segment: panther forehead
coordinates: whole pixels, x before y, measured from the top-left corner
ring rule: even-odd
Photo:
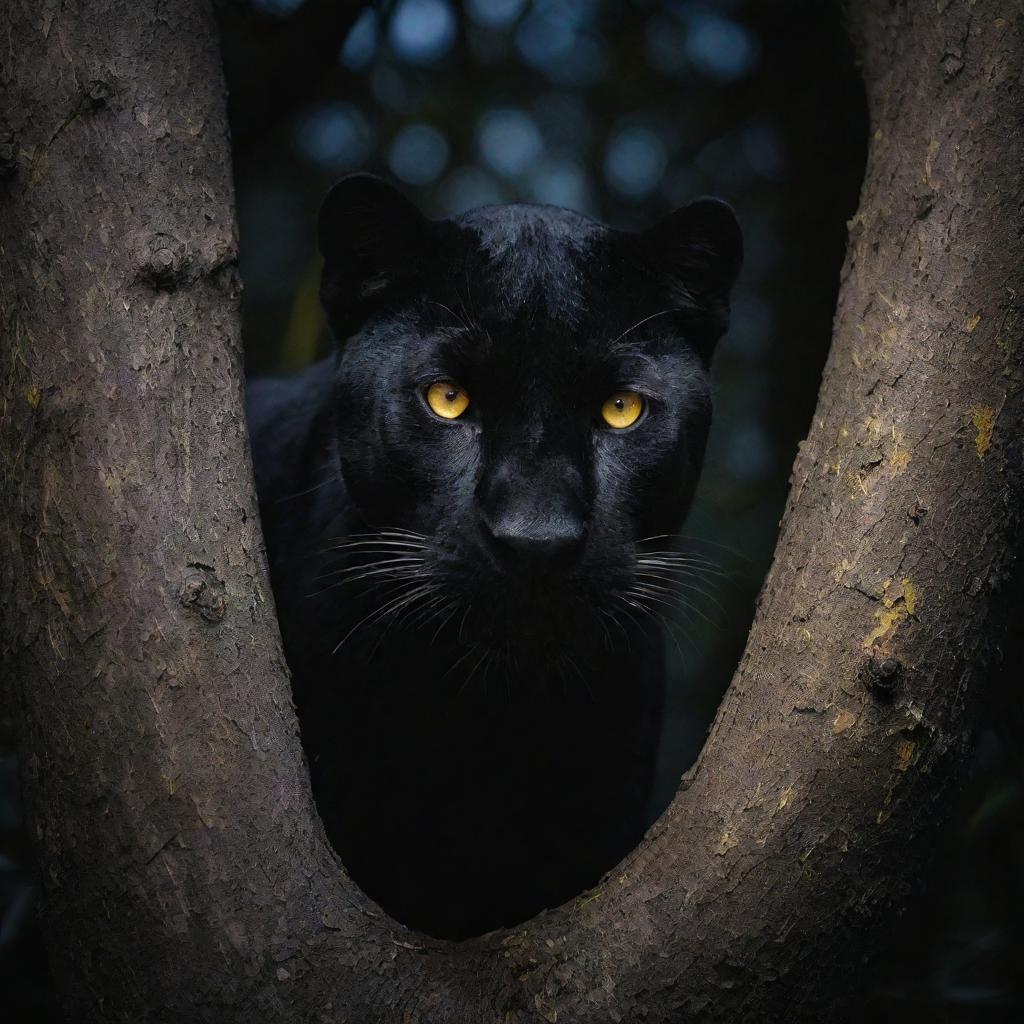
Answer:
[[[477,208],[455,219],[455,224],[475,236],[487,273],[495,278],[511,309],[538,303],[553,318],[574,320],[583,299],[583,286],[593,266],[593,256],[609,231],[606,227],[578,213],[550,206],[518,204]]]
[[[607,233],[608,228],[576,212],[556,207],[531,204],[513,204],[500,206],[485,206],[467,212],[455,218],[455,223],[473,230],[479,237],[482,250],[492,259],[513,258],[528,248],[536,248],[550,252],[583,250],[595,238]]]

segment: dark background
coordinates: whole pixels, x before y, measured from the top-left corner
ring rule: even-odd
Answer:
[[[847,220],[855,211],[869,130],[860,78],[831,0],[649,0],[394,0],[361,12],[356,0],[236,0],[219,7],[229,88],[244,290],[243,327],[248,373],[291,372],[328,349],[317,297],[316,211],[329,184],[349,170],[371,170],[397,183],[431,216],[444,217],[484,203],[524,201],[563,205],[623,228],[646,226],[698,194],[717,194],[734,204],[746,233],[747,260],[735,293],[733,326],[718,351],[714,370],[716,410],[704,477],[685,532],[719,570],[704,582],[709,593],[680,614],[670,643],[673,677],[654,815],[670,800],[679,777],[694,759],[742,650],[758,588],[770,562],[797,444],[807,431],[829,342]],[[1019,976],[1024,965],[1024,788],[1019,733],[1004,724],[987,728],[920,897],[898,924],[857,1017],[908,1022],[1024,1020]],[[25,835],[20,823],[9,720],[0,721],[0,1016],[18,1022],[56,1020],[32,910],[34,887]]]

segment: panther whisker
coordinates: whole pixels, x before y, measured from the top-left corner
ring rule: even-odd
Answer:
[[[595,610],[604,617],[609,619],[622,633],[626,644],[627,651],[631,651],[631,639],[628,631],[619,619],[615,615],[613,610],[607,606],[598,605]]]
[[[718,563],[698,557],[684,556],[666,552],[658,553],[642,554],[636,557],[638,563],[668,568],[690,568],[723,577],[728,575]]]
[[[644,591],[648,599],[662,604],[677,611],[681,610],[687,612],[695,614],[714,630],[719,628],[717,624],[691,602],[681,595],[673,595],[669,598],[660,595],[654,591]]]
[[[457,612],[459,608],[459,602],[455,599],[451,599],[451,610],[440,622],[428,645],[432,647],[436,642],[438,637]]]
[[[643,574],[676,585],[686,584],[694,586],[704,584],[710,584],[708,577],[689,567],[679,567],[675,569],[659,566],[652,567],[645,563],[637,563],[637,567],[633,570],[637,574]],[[711,592],[704,591],[709,597]]]
[[[672,640],[681,662],[685,661],[676,630],[677,623],[659,610],[647,606],[646,601],[651,600],[651,597],[630,591],[643,609],[657,624],[665,628]],[[695,654],[699,656],[699,650],[690,636],[684,632],[683,637]]]
[[[413,593],[409,598],[391,610],[388,616],[384,616],[379,622],[389,619],[384,625],[370,651],[369,658],[373,658],[392,627],[406,621],[410,611],[414,614],[420,609],[416,607],[422,597],[429,598],[430,593],[441,589],[436,585],[428,585],[419,594]]]
[[[384,576],[383,583],[390,579],[395,580],[418,579],[429,579],[431,574],[418,569],[411,568],[404,570],[398,568],[384,569],[379,569],[348,577],[329,584],[316,591],[312,592],[309,596],[317,596],[342,586],[353,583],[362,582],[368,579],[374,579]]]
[[[623,338],[634,330],[642,326],[650,321],[670,313],[674,313],[679,311],[678,307],[674,306],[660,311],[645,317],[635,323],[624,331],[609,343],[607,347],[612,348]]]
[[[615,593],[613,596],[629,607],[642,612],[657,623],[659,619],[651,610],[631,599],[623,593]],[[623,609],[623,613],[634,625],[641,633],[645,632],[644,626],[632,615],[630,611]]]
[[[439,307],[449,313],[458,323],[461,328],[470,333],[472,329],[468,322],[445,304],[436,300],[430,299],[430,303]]]
[[[446,607],[447,595],[442,591],[431,598],[404,620],[405,627],[410,630],[418,630],[432,622],[433,614],[440,605]]]
[[[637,540],[637,545],[657,540],[670,540],[683,543],[716,548],[725,553],[745,563],[749,563],[749,557],[739,549],[731,545],[709,539],[709,538],[697,535],[677,533],[672,533],[654,535]]]
[[[381,586],[386,585],[390,582],[405,582],[409,580],[430,579],[429,574],[417,573],[402,574],[390,573],[382,579],[375,581],[374,585]],[[353,577],[335,582],[325,586],[319,590],[311,593],[310,597],[318,596],[350,583],[362,582],[371,577]]]
[[[400,594],[396,597],[390,598],[381,606],[362,619],[353,626],[332,650],[332,656],[362,627],[372,621],[376,621],[388,615],[392,614],[406,602],[417,597],[421,593],[434,587],[430,584],[422,584],[410,593]]]
[[[572,656],[566,652],[563,656],[569,667],[573,669],[583,684],[589,696],[593,701],[594,697],[593,690],[588,680]]]
[[[299,491],[281,496],[275,499],[275,504],[293,500],[297,498],[306,496],[338,480],[340,475],[333,471],[329,476],[317,483],[311,486]]]
[[[335,569],[330,570],[325,576],[336,575],[364,571],[376,568],[389,568],[402,569],[410,567],[427,565],[427,560],[420,556],[410,555],[400,555],[369,560],[352,561]]]
[[[459,643],[463,642],[463,630],[465,626],[467,618],[472,608],[472,604],[467,604],[465,611],[459,624],[457,636]]]
[[[425,552],[429,550],[426,546],[402,540],[376,538],[378,539],[351,540],[340,543],[332,543],[322,549],[320,553],[348,550],[374,550],[378,549],[387,550],[396,549],[400,551]]]
[[[471,681],[480,667],[491,655],[491,649],[488,647],[484,647],[482,655],[475,663],[456,693],[456,698],[460,697],[469,685]]]
[[[347,574],[378,569],[404,569],[425,564],[425,560],[417,556],[399,556],[368,562],[358,562],[334,569],[313,578],[317,581]]]
[[[720,577],[726,577],[730,574],[717,562],[699,556],[689,555],[682,555],[677,552],[663,551],[654,551],[637,554],[637,561],[649,565],[655,565],[665,568],[687,568],[696,570]]]
[[[480,643],[474,643],[471,647],[466,650],[461,656],[457,658],[441,677],[442,680],[446,678],[464,661],[480,647]]]
[[[725,609],[712,591],[705,588],[691,579],[678,579],[642,570],[635,572],[636,578],[649,581],[654,580],[662,581],[667,592],[674,593],[683,590],[696,594],[713,604],[722,615],[726,615]]]
[[[604,649],[611,652],[614,648],[609,630],[607,626],[603,620],[604,616],[599,614],[599,616],[596,620],[601,627],[604,639]],[[595,609],[600,613],[601,609]]]
[[[364,534],[351,534],[352,538],[373,537],[406,539],[426,544],[430,542],[426,534],[397,527],[386,527],[372,533]]]

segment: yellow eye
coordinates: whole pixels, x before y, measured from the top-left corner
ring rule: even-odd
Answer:
[[[607,425],[616,429],[624,429],[635,423],[644,411],[645,405],[643,397],[638,393],[631,391],[619,391],[612,394],[604,403],[601,408],[601,417]]]
[[[456,419],[464,413],[469,405],[469,397],[467,392],[459,385],[451,381],[442,380],[434,382],[427,387],[425,394],[426,401],[432,411],[438,416],[444,419]]]

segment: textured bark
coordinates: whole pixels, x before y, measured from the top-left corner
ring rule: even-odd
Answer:
[[[46,889],[45,923],[71,1018],[92,1021],[722,1021],[835,1020],[877,936],[914,881],[965,752],[1001,635],[1000,599],[1019,540],[1022,480],[1022,57],[1021,0],[859,1],[850,13],[863,58],[874,132],[861,207],[853,221],[833,345],[813,425],[794,466],[790,503],[746,651],[700,760],[642,846],[587,896],[516,929],[455,946],[414,935],[388,920],[351,885],[325,841],[309,795],[260,547],[241,406],[232,202],[221,82],[212,21],[200,0],[164,6],[13,0],[0,38],[5,94],[0,297],[3,329],[4,669],[18,705],[24,786]]]

